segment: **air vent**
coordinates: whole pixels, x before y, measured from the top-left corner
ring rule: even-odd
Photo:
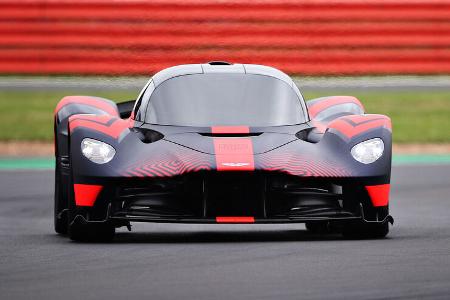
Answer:
[[[140,140],[145,143],[152,143],[162,139],[163,137],[164,139],[164,135],[157,131],[149,129],[139,128],[134,128],[133,131],[137,133]]]
[[[319,142],[322,137],[323,137],[323,133],[318,132],[318,131],[313,128],[306,128],[308,129],[304,129],[296,133],[296,137],[301,140],[311,143],[315,143]]]

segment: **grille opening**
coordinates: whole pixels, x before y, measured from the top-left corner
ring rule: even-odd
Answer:
[[[173,218],[200,217],[202,212],[201,201],[201,182],[197,180],[193,180],[186,177],[171,179],[148,180],[132,183],[119,187],[117,199],[121,204],[119,215],[126,215],[150,217]]]
[[[350,213],[343,208],[343,196],[341,187],[328,182],[306,181],[301,178],[267,172],[212,172],[200,174],[188,175],[170,179],[145,180],[118,187],[117,200],[118,206],[116,211],[119,216],[126,216],[160,218],[179,218],[214,219],[218,216],[227,216],[265,218],[283,218],[332,217],[349,216]]]
[[[205,180],[205,200],[206,207],[205,211],[206,217],[227,216],[243,216],[264,217],[264,184],[263,179],[256,176],[246,175],[242,175],[218,176],[214,176]]]
[[[340,187],[330,183],[310,182],[297,179],[289,180],[289,178],[278,178],[271,181],[267,196],[267,209],[269,217],[283,216],[287,216],[291,218],[310,216],[319,217],[340,214],[342,211],[342,190]]]

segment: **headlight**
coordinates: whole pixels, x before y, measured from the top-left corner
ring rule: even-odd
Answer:
[[[354,159],[364,164],[369,164],[374,162],[381,157],[384,151],[384,145],[383,141],[379,138],[372,138],[374,139],[367,140],[356,145],[351,149],[351,153]]]
[[[93,162],[99,164],[104,164],[112,160],[116,152],[114,148],[110,145],[106,143],[96,140],[88,138],[84,138],[81,143],[81,150],[84,156]]]

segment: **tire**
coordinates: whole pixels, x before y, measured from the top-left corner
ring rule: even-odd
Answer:
[[[72,172],[70,172],[69,184],[68,193],[69,195],[68,200],[69,204],[67,217],[68,221],[68,234],[70,239],[74,241],[81,242],[109,242],[113,240],[115,233],[115,227],[112,223],[108,222],[89,223],[85,224],[75,223],[73,221],[77,215],[76,211],[76,207],[74,197],[73,183]]]
[[[384,238],[388,235],[389,231],[389,221],[382,224],[372,223],[366,223],[362,221],[358,221],[356,222],[352,222],[344,224],[342,231],[344,238],[353,239],[380,239]]]
[[[67,208],[68,204],[67,203],[67,197],[64,197],[63,192],[64,194],[64,189],[62,185],[61,178],[61,173],[60,168],[56,165],[55,172],[55,179],[54,202],[54,228],[55,232],[59,234],[63,234],[63,235],[68,233],[68,215],[66,211],[64,214],[63,210]]]
[[[325,222],[321,221],[318,221],[314,222],[306,222],[305,225],[307,231],[313,234],[325,234],[330,233],[332,232],[328,222],[326,220]]]
[[[69,236],[71,240],[79,242],[110,242],[113,240],[115,233],[115,228],[112,224],[108,223],[96,223],[92,224],[74,224],[69,227]]]
[[[364,218],[367,220],[382,220],[389,216],[389,206],[381,207],[373,207],[369,197],[363,186],[359,185],[353,185],[355,186],[350,186],[343,192],[348,195],[344,202],[344,209],[354,212],[361,211],[361,206],[362,204]],[[362,220],[355,220],[342,224],[342,235],[348,239],[381,239],[386,237],[389,232],[389,221],[382,224],[378,222],[366,222]]]

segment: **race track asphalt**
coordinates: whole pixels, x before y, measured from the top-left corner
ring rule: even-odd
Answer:
[[[388,239],[381,240],[343,240],[339,235],[317,236],[308,234],[302,225],[194,225],[136,224],[130,234],[121,228],[113,244],[84,244],[72,242],[54,233],[52,225],[52,202],[53,176],[51,171],[0,171],[0,299],[7,299],[405,299],[450,299],[450,165],[431,166],[396,166],[393,171],[391,209],[395,222]]]

